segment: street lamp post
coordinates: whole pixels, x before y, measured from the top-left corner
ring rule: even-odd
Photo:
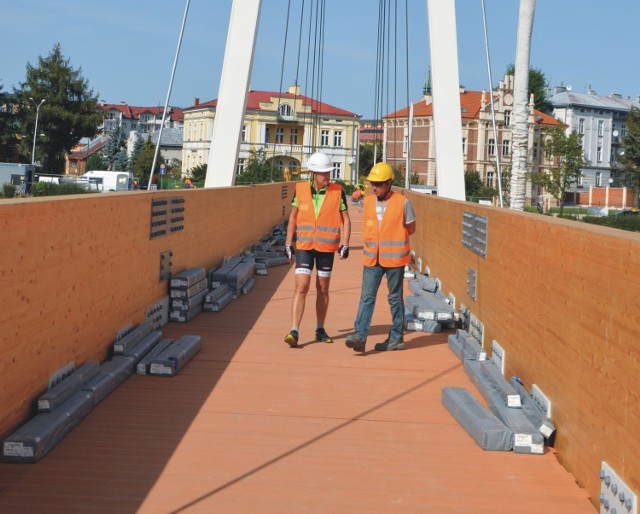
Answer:
[[[39,114],[39,110],[42,105],[45,101],[44,97],[37,106],[34,133],[34,137],[32,151],[32,157],[31,161],[32,165],[35,164],[35,151],[37,135],[38,120]],[[35,103],[35,100],[32,98],[29,99]]]

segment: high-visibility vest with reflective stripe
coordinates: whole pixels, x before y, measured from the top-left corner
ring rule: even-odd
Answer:
[[[395,192],[388,201],[381,222],[378,222],[376,210],[376,196],[372,195],[365,198],[364,203],[364,233],[363,263],[366,266],[375,266],[377,262],[384,267],[400,267],[410,263],[410,241],[408,232],[404,224],[404,212],[405,196]]]
[[[315,250],[323,252],[334,252],[338,250],[340,241],[340,226],[341,222],[340,207],[342,192],[341,186],[330,183],[326,190],[324,199],[316,219],[310,184],[306,182],[298,182],[296,186],[296,196],[298,207],[296,238],[296,248],[302,250]]]

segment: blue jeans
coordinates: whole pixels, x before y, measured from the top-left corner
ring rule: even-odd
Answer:
[[[387,276],[388,298],[392,319],[392,327],[389,333],[389,341],[397,341],[403,339],[404,319],[403,285],[404,273],[404,267],[385,268],[377,264],[371,267],[364,266],[363,271],[362,288],[358,311],[355,322],[355,335],[366,340],[370,327],[376,300],[377,292],[381,283],[383,275]]]

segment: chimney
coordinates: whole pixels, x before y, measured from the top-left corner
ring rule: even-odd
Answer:
[[[288,93],[298,96],[300,95],[300,89],[299,85],[295,84],[288,87]]]
[[[194,104],[195,106],[199,106],[200,103],[200,99],[199,98],[195,98],[194,100]]]

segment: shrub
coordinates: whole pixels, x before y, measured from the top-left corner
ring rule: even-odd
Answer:
[[[80,185],[69,183],[57,184],[50,182],[37,182],[32,185],[30,192],[32,196],[50,196],[63,195],[78,194],[91,193]]]

